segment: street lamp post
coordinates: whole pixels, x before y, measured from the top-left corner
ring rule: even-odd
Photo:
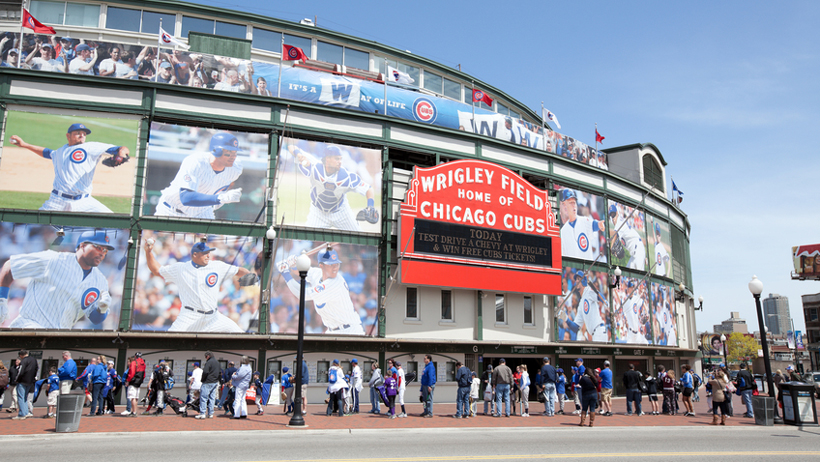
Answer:
[[[754,275],[748,286],[755,300],[760,333],[765,333],[765,328],[760,301],[760,295],[763,290],[763,283]],[[767,384],[769,392],[769,396],[776,399],[776,397],[772,375],[768,346],[768,341],[765,334],[761,336],[761,345],[763,350],[764,362]],[[774,410],[774,424],[783,423],[779,415],[777,403],[775,403]]]
[[[723,334],[722,333],[720,338],[722,346],[724,358],[724,364],[728,372],[729,366],[727,352],[728,352],[727,337]]]
[[[289,422],[289,426],[306,427],[302,411],[302,396],[301,387],[302,381],[303,359],[304,323],[305,299],[305,280],[307,273],[310,268],[310,259],[303,251],[296,261],[296,265],[300,278],[300,294],[299,317],[296,366],[295,389],[294,412]]]

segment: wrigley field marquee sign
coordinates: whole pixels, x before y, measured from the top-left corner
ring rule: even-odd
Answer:
[[[489,162],[476,160],[463,160],[445,163],[429,168],[416,167],[405,200],[401,205],[400,228],[401,283],[499,291],[547,294],[560,294],[561,252],[560,235],[548,198],[547,191],[539,190],[511,170]]]

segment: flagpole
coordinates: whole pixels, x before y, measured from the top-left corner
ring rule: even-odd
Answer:
[[[475,115],[475,111],[474,90],[474,81],[471,81],[471,92],[470,99],[472,110],[472,130],[474,134],[476,132]]]
[[[281,37],[280,54],[280,58],[279,73],[277,85],[277,98],[281,98],[281,89],[282,69],[284,65],[284,33]]]
[[[598,146],[598,138],[597,123],[595,123],[595,154],[597,158]]]
[[[676,207],[676,209],[678,205],[677,196],[677,189],[674,184],[674,178],[670,176],[671,181],[673,185],[673,203]]]
[[[383,75],[384,85],[384,102],[383,100],[384,106],[384,115],[387,116],[388,107],[387,104],[387,94],[388,76],[387,78],[388,72],[388,61],[387,57],[384,57],[385,71]]]
[[[541,106],[542,126],[542,135],[544,138],[544,150],[547,151],[546,134],[546,124],[544,114],[544,104],[542,100],[541,102]]]
[[[24,35],[24,22],[23,20],[25,16],[25,8],[26,2],[23,0],[21,3],[21,15],[20,36],[19,41],[17,45],[18,53],[18,60],[16,64],[16,68],[20,69],[20,65],[22,60],[22,46]],[[14,48],[14,44],[12,44],[12,48]]]

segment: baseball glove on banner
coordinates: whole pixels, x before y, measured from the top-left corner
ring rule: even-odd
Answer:
[[[620,239],[615,239],[611,247],[611,252],[619,259],[623,259],[625,256],[625,250],[622,244]]]
[[[359,221],[366,221],[372,224],[376,224],[379,219],[379,215],[374,207],[367,207],[367,208],[360,210],[357,215],[356,220]]]
[[[258,283],[259,279],[256,273],[251,272],[239,278],[239,284],[241,287],[254,285]]]
[[[113,168],[117,167],[128,161],[131,158],[127,155],[122,155],[118,154],[113,155],[102,160],[102,164]]]

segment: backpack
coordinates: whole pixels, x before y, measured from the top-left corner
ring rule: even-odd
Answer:
[[[648,387],[646,383],[643,379],[639,379],[638,382],[639,388],[642,394],[644,394],[648,393]]]
[[[337,382],[337,373],[335,369],[330,369],[328,373],[329,374],[328,377],[329,383],[334,384]]]
[[[9,382],[10,382],[8,369],[3,369],[1,370],[0,371],[0,389],[2,389],[7,386],[8,386]]]
[[[694,375],[693,378],[694,388],[697,389],[701,386],[701,380],[699,376],[698,375]]]
[[[174,379],[173,375],[168,375],[166,376],[165,377],[165,390],[170,390],[174,387],[175,383],[175,379]]]

